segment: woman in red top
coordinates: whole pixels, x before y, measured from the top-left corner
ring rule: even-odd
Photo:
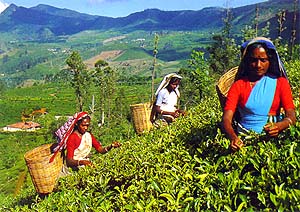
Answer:
[[[274,137],[278,136],[279,132],[287,128],[296,122],[295,109],[293,102],[291,89],[287,79],[285,71],[274,45],[270,40],[262,37],[258,37],[250,41],[245,42],[242,46],[242,57],[237,76],[238,80],[233,83],[228,93],[223,115],[222,120],[225,132],[231,141],[231,148],[235,151],[239,149],[244,145],[242,140],[237,135],[241,132],[245,133],[252,131],[259,133],[266,132],[269,136]],[[236,132],[233,128],[232,123],[236,111],[238,111],[239,117]],[[281,108],[283,108],[285,113],[285,118],[281,119],[280,116]],[[270,116],[276,123],[270,123]]]
[[[121,144],[118,142],[112,142],[112,144],[104,148],[96,139],[88,130],[90,123],[91,119],[89,115],[85,112],[81,112],[78,116],[79,117],[74,124],[72,131],[72,133],[68,136],[66,144],[67,154],[66,161],[68,166],[73,168],[77,168],[79,166],[86,165],[91,166],[92,164],[89,159],[89,155],[93,146],[97,152],[103,154],[114,148],[120,147]]]

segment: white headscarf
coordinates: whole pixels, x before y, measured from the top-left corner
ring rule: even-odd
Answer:
[[[175,78],[182,79],[182,77],[175,73],[171,73],[167,75],[166,75],[162,81],[161,82],[155,93],[155,96],[157,96],[160,90],[161,90],[168,86],[169,83],[172,78]],[[176,93],[177,91],[179,96],[178,88],[177,86],[176,91]]]

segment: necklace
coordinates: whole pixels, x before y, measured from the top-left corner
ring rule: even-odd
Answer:
[[[75,132],[81,139],[82,136],[83,135],[76,130]]]
[[[253,88],[256,83],[257,82],[250,82],[250,87]]]

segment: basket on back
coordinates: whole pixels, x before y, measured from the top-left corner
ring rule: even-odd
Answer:
[[[55,186],[63,164],[63,159],[60,151],[52,163],[48,162],[52,156],[51,147],[54,144],[46,144],[35,148],[25,153],[24,157],[33,183],[36,190],[39,194],[47,194],[52,192]]]
[[[148,131],[152,128],[152,124],[150,120],[151,108],[151,104],[149,103],[140,103],[138,104],[130,105],[132,116],[134,128],[137,134],[141,134]]]
[[[236,75],[238,71],[238,67],[234,67],[221,76],[216,86],[216,88],[220,102],[222,108],[224,108],[226,100],[227,95],[230,88],[234,81],[235,81]]]

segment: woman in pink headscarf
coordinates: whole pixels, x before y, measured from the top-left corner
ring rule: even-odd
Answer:
[[[121,143],[114,141],[109,146],[103,147],[101,143],[96,139],[92,133],[88,132],[88,127],[89,129],[91,119],[87,112],[79,112],[74,115],[65,125],[56,132],[56,135],[61,138],[60,145],[60,149],[67,148],[67,153],[66,158],[67,166],[76,169],[80,166],[92,166],[92,162],[89,159],[89,155],[93,146],[96,151],[102,154],[106,153],[112,149],[112,148],[116,148],[120,147]]]

